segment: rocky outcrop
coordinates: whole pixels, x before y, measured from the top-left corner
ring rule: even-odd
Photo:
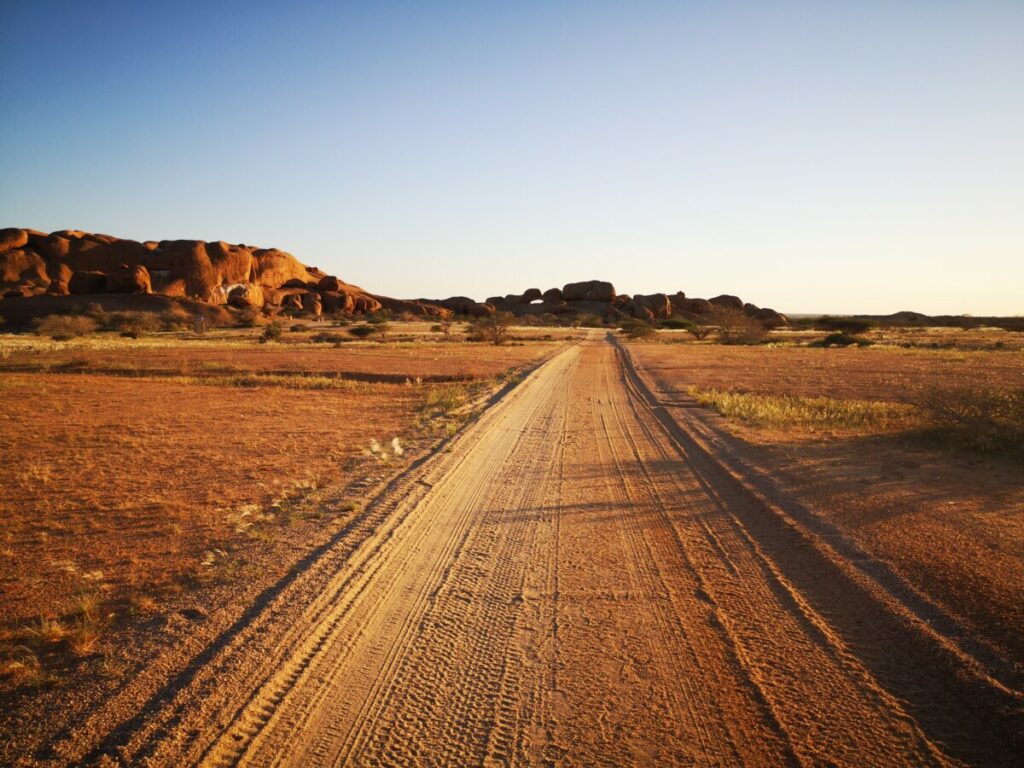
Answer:
[[[483,306],[519,316],[566,315],[594,315],[610,322],[638,319],[653,323],[675,317],[698,321],[712,314],[719,308],[744,311],[770,327],[787,324],[785,316],[775,311],[744,302],[736,296],[724,294],[709,300],[698,298],[688,298],[683,291],[630,295],[617,293],[610,282],[594,280],[568,284],[561,288],[551,288],[543,292],[533,287],[521,293],[489,297]],[[468,315],[474,302],[466,297],[454,297],[438,303],[459,315]]]
[[[150,293],[240,308],[257,307],[273,312],[282,306],[313,314],[323,311],[362,313],[380,310],[385,300],[397,311],[429,316],[443,316],[452,311],[428,302],[407,302],[371,296],[362,289],[299,262],[293,255],[276,248],[261,248],[218,241],[185,240],[137,241],[70,229],[46,233],[20,228],[0,229],[0,295],[16,296],[124,293]]]
[[[587,301],[610,302],[615,298],[615,289],[610,282],[592,280],[584,282],[566,284],[562,290],[562,299],[568,302],[573,301]]]
[[[742,311],[768,325],[786,324],[786,318],[773,310],[745,302],[727,293],[708,300],[687,297],[682,291],[633,295],[617,294],[612,283],[595,279],[542,290],[535,287],[478,302],[462,295],[442,300],[403,300],[373,294],[302,263],[286,251],[218,241],[186,240],[138,241],[76,230],[61,230],[49,233],[20,228],[0,229],[0,295],[18,298],[121,294],[153,294],[184,301],[242,309],[257,308],[272,314],[281,311],[312,314],[366,314],[385,309],[396,315],[435,318],[458,316],[482,317],[500,310],[523,316],[594,316],[615,322],[636,317],[653,323],[675,316],[698,321],[721,307]]]
[[[107,288],[110,293],[152,293],[151,279],[147,268],[139,264],[134,265],[121,265],[110,273],[107,280]]]

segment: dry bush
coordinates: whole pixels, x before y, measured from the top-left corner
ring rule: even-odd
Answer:
[[[989,451],[1024,448],[1024,388],[1001,392],[981,390],[967,387],[941,388],[937,387],[922,391],[916,398],[916,404],[923,412],[928,422],[936,433],[961,446],[980,451]]]
[[[495,312],[472,323],[467,337],[472,341],[487,341],[497,345],[503,344],[507,340],[514,319],[512,314],[507,312]]]
[[[656,334],[656,329],[649,324],[641,320],[630,320],[622,322],[621,331],[626,334],[629,339],[634,340],[644,340],[653,338]]]
[[[468,397],[468,391],[464,385],[453,383],[433,387],[427,392],[423,406],[425,410],[447,416],[457,410],[464,405]]]
[[[768,331],[760,321],[749,316],[744,311],[729,307],[716,307],[709,315],[709,320],[719,328],[719,335],[723,344],[755,344],[763,342],[768,337]]]
[[[49,315],[36,322],[36,334],[44,336],[48,336],[55,340],[62,341],[77,337],[85,336],[94,332],[97,328],[97,322],[89,317],[78,315]]]
[[[131,338],[137,338],[148,333],[155,333],[164,329],[165,324],[161,317],[151,312],[126,311],[120,312],[104,313],[102,323],[105,329],[119,332],[123,336]]]

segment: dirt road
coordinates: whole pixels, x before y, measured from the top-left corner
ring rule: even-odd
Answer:
[[[719,455],[713,425],[691,408],[667,409],[652,401],[623,351],[600,336],[553,357],[442,452],[399,479],[336,544],[311,559],[160,694],[95,742],[74,733],[55,751],[69,759],[167,765],[824,765],[1011,764],[1021,746],[1019,680],[933,615],[923,597],[904,594],[877,565],[852,555]]]

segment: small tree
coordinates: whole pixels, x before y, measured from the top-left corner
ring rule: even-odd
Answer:
[[[726,344],[754,344],[762,342],[767,336],[767,330],[762,323],[741,310],[730,307],[717,306],[709,317],[718,326],[721,341]]]
[[[507,312],[495,312],[474,322],[471,328],[470,339],[480,341],[489,341],[496,345],[501,345],[507,340],[513,320],[512,314]]]
[[[454,325],[454,319],[447,317],[442,317],[437,324],[433,325],[430,330],[435,333],[441,333],[444,341],[450,341],[451,337],[451,331]]]
[[[713,327],[702,319],[698,319],[693,322],[687,330],[696,340],[703,340],[709,336]]]
[[[273,321],[265,326],[259,338],[259,343],[276,342],[281,338],[283,329],[280,323],[276,321]]]

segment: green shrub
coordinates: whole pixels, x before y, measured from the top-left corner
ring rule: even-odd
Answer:
[[[290,327],[290,331],[294,333],[301,333],[309,331],[309,327],[303,324],[294,324]]]
[[[276,342],[281,338],[283,331],[281,324],[277,321],[273,321],[265,326],[259,337],[260,343]]]
[[[48,336],[55,340],[62,341],[77,337],[83,336],[93,333],[97,328],[97,323],[92,318],[80,315],[51,315],[35,321],[37,335]]]
[[[337,344],[346,341],[346,339],[342,334],[326,331],[320,331],[310,337],[310,341],[316,343],[330,343]]]

